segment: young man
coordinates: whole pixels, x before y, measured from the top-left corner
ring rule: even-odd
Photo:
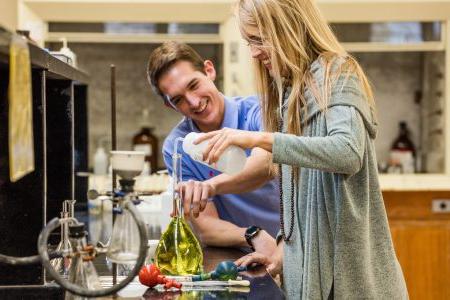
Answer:
[[[235,247],[252,247],[255,251],[270,255],[276,247],[275,237],[279,228],[279,197],[277,181],[271,180],[272,174],[254,174],[264,168],[256,167],[272,162],[269,154],[261,149],[255,149],[250,153],[243,171],[235,176],[226,175],[193,160],[178,147],[183,155],[182,159],[183,179],[181,186],[183,190],[183,204],[186,211],[193,211],[196,218],[190,218],[190,222],[203,243],[210,246]],[[150,56],[148,66],[148,78],[153,89],[162,96],[167,106],[177,111],[185,117],[171,132],[166,139],[163,146],[163,156],[167,167],[172,175],[172,158],[175,140],[186,135],[190,132],[208,132],[226,127],[230,128],[257,131],[261,131],[260,107],[256,97],[226,97],[219,92],[214,83],[216,73],[213,63],[208,60],[204,60],[188,45],[175,42],[168,42],[155,49]],[[251,192],[248,187],[254,187],[254,183],[262,187]],[[243,178],[255,178],[251,183]],[[200,206],[191,209],[192,202]],[[204,209],[202,215],[198,217],[198,211]]]

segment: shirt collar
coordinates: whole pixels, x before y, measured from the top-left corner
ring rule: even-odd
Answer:
[[[235,129],[237,129],[238,125],[239,113],[239,108],[237,103],[234,99],[227,97],[224,96],[225,109],[224,110],[224,118],[222,123],[221,128],[225,127]]]
[[[222,122],[221,127],[222,128],[226,127],[229,128],[237,129],[239,116],[239,108],[237,103],[232,98],[224,96],[221,94],[224,98],[224,118]],[[192,119],[188,118],[187,119],[188,123],[191,131],[196,132],[200,132],[200,130]]]

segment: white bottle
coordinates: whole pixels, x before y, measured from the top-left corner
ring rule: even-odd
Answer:
[[[233,175],[240,172],[244,167],[247,158],[245,152],[242,148],[235,146],[231,146],[227,147],[217,162],[211,165],[206,163],[202,160],[203,156],[203,152],[206,148],[208,144],[208,140],[204,141],[199,144],[195,145],[194,141],[200,137],[202,133],[191,132],[184,138],[183,145],[183,150],[193,159],[212,168],[220,171],[229,175]]]
[[[76,55],[67,45],[67,39],[65,38],[60,38],[60,40],[63,44],[59,51],[60,53],[68,57],[70,60],[69,64],[73,66],[73,67],[77,67],[77,60]]]
[[[106,175],[108,171],[108,158],[104,148],[102,147],[98,147],[94,156],[94,174],[99,175]]]

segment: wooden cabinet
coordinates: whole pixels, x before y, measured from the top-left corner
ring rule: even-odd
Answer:
[[[384,192],[385,203],[396,253],[402,267],[411,299],[450,299],[450,213],[433,213],[431,209],[433,199],[450,199],[450,192]]]

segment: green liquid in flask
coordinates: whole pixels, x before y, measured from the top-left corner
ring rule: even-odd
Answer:
[[[172,219],[166,231],[162,235],[155,254],[156,260],[156,264],[163,274],[168,275],[189,275],[202,273],[203,267],[203,255],[201,246],[193,233],[190,227],[186,222],[183,217],[175,216]]]

